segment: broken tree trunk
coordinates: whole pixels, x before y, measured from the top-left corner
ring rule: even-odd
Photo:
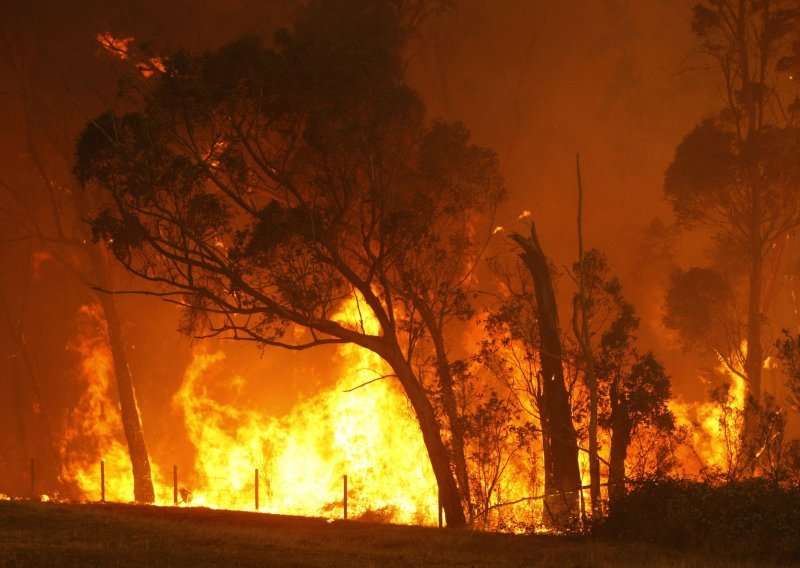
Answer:
[[[559,529],[565,528],[578,517],[581,481],[579,471],[577,438],[572,419],[570,404],[564,377],[557,307],[548,260],[542,249],[532,222],[530,238],[513,233],[511,237],[522,250],[520,256],[532,276],[536,297],[541,367],[542,391],[540,412],[542,424],[545,479],[545,523],[552,528]]]

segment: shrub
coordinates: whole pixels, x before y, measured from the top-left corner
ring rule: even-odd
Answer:
[[[608,538],[645,541],[664,547],[681,550],[696,550],[740,559],[757,558],[768,558],[786,562],[800,562],[800,486],[784,487],[766,480],[754,479],[717,485],[707,482],[668,479],[645,483],[616,503],[609,515],[596,529],[597,534]]]

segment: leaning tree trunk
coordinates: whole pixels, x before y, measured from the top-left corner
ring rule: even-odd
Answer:
[[[134,500],[139,503],[153,503],[155,498],[148,453],[143,434],[139,411],[137,404],[120,323],[114,299],[110,294],[101,292],[97,295],[102,306],[106,323],[109,343],[114,365],[115,377],[118,390],[122,423],[131,461],[134,485]],[[91,246],[87,249],[96,285],[107,290],[110,284],[107,267],[101,251],[95,246]]]
[[[562,349],[558,320],[557,308],[548,261],[542,249],[533,224],[531,224],[531,235],[528,239],[517,234],[510,235],[523,251],[520,256],[531,274],[534,284],[539,325],[542,384],[542,406],[539,410],[542,420],[545,481],[545,521],[551,528],[564,528],[578,517],[581,482],[579,469],[577,437],[572,420],[571,410],[563,372]]]
[[[450,456],[442,439],[440,427],[433,408],[423,387],[404,358],[399,347],[390,348],[381,355],[389,364],[397,375],[414,411],[422,433],[423,439],[438,487],[440,500],[445,513],[447,527],[460,528],[466,526],[466,519],[458,486],[452,472]]]
[[[461,496],[467,507],[470,522],[473,522],[473,510],[465,452],[464,441],[464,429],[462,419],[458,412],[455,395],[451,369],[445,353],[439,354],[440,350],[437,346],[437,371],[440,383],[444,408],[448,421],[452,443],[452,452],[456,476]]]
[[[468,512],[470,524],[474,516],[464,444],[464,426],[462,418],[458,411],[452,372],[445,346],[441,325],[438,325],[430,309],[423,301],[416,303],[430,334],[435,349],[437,374],[441,390],[442,400],[444,412],[447,419],[451,437],[452,454],[459,491]]]

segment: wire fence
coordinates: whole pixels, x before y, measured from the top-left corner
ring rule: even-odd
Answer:
[[[371,509],[362,502],[359,487],[348,486],[348,474],[342,475],[339,493],[332,484],[328,495],[320,497],[317,506],[298,505],[296,509],[284,507],[274,507],[276,500],[269,478],[258,467],[254,468],[245,476],[238,472],[233,482],[231,478],[202,475],[182,472],[177,465],[173,465],[167,481],[163,473],[154,485],[156,492],[156,504],[164,506],[195,506],[219,509],[279,513],[347,519],[352,517],[351,503],[356,502],[357,518],[369,520],[394,520],[390,506],[383,507],[384,511]],[[128,469],[125,473],[109,469],[104,459],[97,463],[96,475],[83,476],[81,487],[86,501],[103,503],[110,502],[122,503],[135,501],[132,478]],[[503,515],[501,510],[529,506],[538,501],[539,512],[527,510],[525,516],[542,517],[547,507],[545,502],[548,496],[543,493],[490,503],[475,513],[475,521],[486,520],[491,513]],[[441,528],[446,521],[442,499],[434,487],[430,493],[435,497],[435,503],[428,512],[418,515],[418,524],[437,524]],[[37,500],[48,498],[40,493],[37,483],[36,459],[30,458],[30,498]],[[585,516],[585,495],[590,486],[585,485],[572,492],[562,492],[561,497],[569,493],[578,493]],[[602,483],[604,490],[610,484]]]
[[[235,481],[225,477],[201,475],[192,472],[184,473],[174,464],[167,480],[163,474],[154,484],[156,504],[164,506],[197,506],[230,510],[276,512],[271,510],[275,497],[269,478],[258,468],[253,468],[247,476],[237,475]],[[109,503],[135,502],[133,483],[129,469],[124,472],[116,471],[101,459],[96,465],[96,474],[84,472],[80,484],[84,499],[90,502]],[[281,509],[281,513],[321,516],[345,519],[352,518],[351,504],[356,501],[362,517],[366,514],[369,518],[390,520],[391,512],[364,511],[365,507],[361,504],[359,487],[348,486],[348,475],[344,473],[341,477],[341,488],[339,492],[331,491],[329,497],[322,497],[317,507],[300,506],[292,513]],[[30,498],[36,500],[50,499],[41,492],[37,478],[36,460],[31,457],[29,474],[30,488]],[[438,526],[443,526],[445,518],[441,498],[435,493],[438,511],[431,511],[434,519],[438,517]]]

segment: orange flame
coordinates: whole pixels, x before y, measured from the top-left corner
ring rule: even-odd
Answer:
[[[676,426],[686,428],[691,435],[691,448],[696,456],[684,455],[682,461],[684,465],[692,463],[692,456],[701,463],[699,467],[726,473],[735,461],[742,427],[741,418],[745,409],[746,385],[741,370],[732,370],[722,360],[716,369],[727,378],[728,387],[726,400],[697,403],[687,403],[678,397],[670,400],[669,407],[676,419]],[[742,346],[742,352],[746,352],[746,346]]]
[[[190,439],[196,450],[191,503],[224,508],[254,508],[254,469],[259,468],[262,510],[275,513],[332,516],[342,516],[343,474],[348,476],[348,516],[407,523],[434,523],[437,513],[437,489],[419,429],[403,394],[389,376],[352,390],[356,386],[389,374],[377,356],[354,345],[343,345],[338,352],[338,380],[333,387],[299,404],[286,416],[279,418],[266,415],[253,408],[223,404],[214,399],[213,392],[221,387],[210,378],[209,371],[224,360],[224,353],[197,351],[172,405],[182,413]],[[357,312],[354,301],[345,308],[352,314]],[[241,377],[232,377],[227,383],[242,381]]]
[[[121,441],[121,418],[118,405],[112,403],[113,359],[106,340],[102,312],[98,306],[82,306],[79,311],[80,333],[67,347],[81,357],[78,378],[84,390],[76,406],[69,414],[66,436],[62,444],[62,452],[64,456],[62,476],[64,480],[75,483],[87,498],[99,499],[101,493],[99,471],[101,459],[105,460],[107,470],[117,472],[115,483],[106,488],[106,495],[109,500],[122,501],[132,501],[133,489],[130,460],[127,449]]]
[[[96,305],[80,307],[78,319],[80,333],[66,347],[80,357],[79,371],[77,377],[83,391],[77,404],[70,412],[67,421],[66,433],[61,445],[61,452],[64,457],[61,475],[63,480],[76,486],[84,499],[99,500],[102,492],[101,487],[100,462],[104,461],[107,482],[105,486],[105,499],[111,501],[129,502],[133,500],[132,469],[128,451],[124,441],[119,405],[115,398],[113,360],[107,338],[107,332],[101,308]]]

